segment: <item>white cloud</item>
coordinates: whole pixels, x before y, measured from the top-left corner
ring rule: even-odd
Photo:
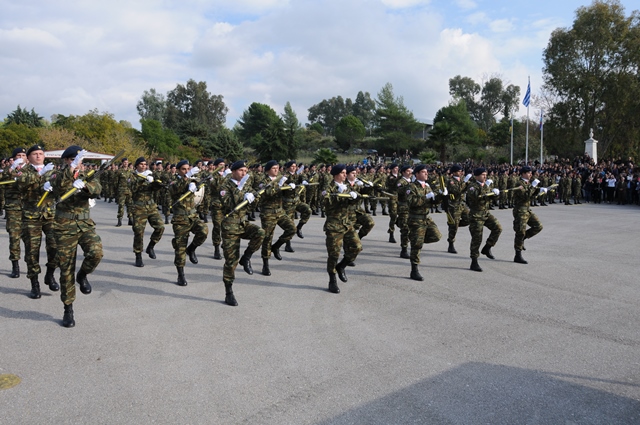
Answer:
[[[471,0],[455,0],[455,4],[459,7],[464,10],[469,10],[477,8],[477,4],[475,1]]]
[[[416,6],[421,5],[426,5],[430,3],[430,0],[380,0],[384,5],[390,8],[397,9],[407,8]]]
[[[510,32],[514,29],[514,25],[510,19],[500,19],[492,21],[489,25],[491,31],[498,33]]]

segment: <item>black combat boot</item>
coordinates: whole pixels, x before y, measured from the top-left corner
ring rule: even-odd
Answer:
[[[90,294],[92,292],[92,288],[90,284],[87,279],[87,275],[81,268],[80,271],[77,273],[76,280],[78,282],[80,289],[81,292],[86,295]]]
[[[340,290],[337,284],[336,276],[334,273],[330,273],[329,276],[330,278],[328,287],[328,291],[335,294],[340,293]]]
[[[382,209],[382,214],[383,216],[387,216],[388,214],[386,210],[386,206],[383,206]]]
[[[178,286],[187,286],[187,282],[184,273],[184,267],[177,267],[178,276],[177,283]]]
[[[522,253],[520,250],[516,250],[515,259],[514,257],[514,262],[522,264],[528,264],[528,262],[522,257]]]
[[[255,221],[255,218],[253,217],[252,216],[250,213],[247,213],[247,217],[248,221]]]
[[[295,252],[292,247],[290,241],[287,241],[285,245],[285,251],[288,252],[293,253]]]
[[[40,299],[41,297],[40,286],[37,274],[36,276],[31,277],[31,287],[30,298],[35,299]]]
[[[62,321],[62,326],[68,328],[74,327],[75,326],[75,322],[74,317],[72,304],[68,304],[70,305],[64,305],[64,313]]]
[[[213,258],[217,260],[223,259],[222,258],[222,256],[220,252],[220,245],[214,245],[214,254]]]
[[[411,258],[410,257],[407,247],[402,247],[401,249],[400,258],[407,259]]]
[[[482,272],[482,268],[479,266],[478,259],[476,258],[472,258],[471,267],[470,265],[470,270],[478,272]]]
[[[318,213],[317,209],[312,209],[312,215],[316,215],[317,217]]]
[[[296,227],[296,233],[299,238],[303,239],[304,237],[302,231],[301,231],[303,224],[299,223],[298,224]]]
[[[186,254],[188,255],[190,262],[194,264],[198,264],[198,259],[195,253],[196,247],[195,247],[192,242],[186,249]]]
[[[484,244],[486,245],[482,248],[481,253],[486,256],[490,259],[495,259],[491,251],[491,247],[487,244]]]
[[[231,284],[225,284],[226,295],[225,298],[225,303],[230,306],[238,306],[238,303],[233,293]]]
[[[325,212],[323,208],[321,211],[321,218],[325,218],[326,217],[325,214]],[[374,214],[375,216],[375,213]]]
[[[280,261],[281,259],[282,261],[282,257],[279,250],[280,248],[284,243],[281,239],[277,239],[279,240],[271,246],[271,251],[276,259]]]
[[[396,238],[395,240],[394,234],[393,232],[389,232],[389,242],[392,243],[397,243]]]
[[[457,250],[455,249],[454,244],[453,242],[449,242],[448,251],[450,253],[457,254]]]
[[[244,270],[247,274],[251,275],[254,273],[253,272],[250,259],[251,255],[252,254],[247,254],[246,250],[244,254],[241,258],[240,257],[239,264],[243,266]]]
[[[297,220],[299,218],[298,213],[296,210],[294,213],[294,220]]]
[[[113,202],[113,198],[109,198],[109,199],[108,203],[112,203]]]
[[[336,265],[336,271],[340,280],[343,282],[347,282],[348,280],[345,269],[348,263],[344,258]]]
[[[203,221],[204,223],[208,223],[208,214],[203,214]]]
[[[10,278],[19,278],[20,276],[20,272],[19,261],[17,260],[12,260],[12,273],[10,274]]]
[[[262,275],[269,276],[271,276],[271,274],[269,266],[269,259],[267,258],[263,258],[263,262]]]
[[[141,253],[135,253],[135,267],[144,267],[144,265],[142,259]]]
[[[58,283],[55,279],[54,273],[55,269],[54,267],[47,267],[47,269],[44,280],[44,283],[48,285],[50,290],[53,292],[59,291],[60,288]]]
[[[107,202],[107,198],[105,196],[104,198],[104,202]]]
[[[122,225],[122,220],[123,219],[119,218],[117,219],[117,223],[115,227],[121,227]]]
[[[372,209],[372,214],[371,212],[372,216],[377,216],[376,209]]]
[[[133,221],[132,217],[128,217],[128,226],[133,226]]]
[[[169,224],[169,220],[168,215],[165,215],[165,219],[164,224]]]
[[[421,281],[425,280],[424,279],[420,273],[418,269],[418,265],[416,264],[412,264],[411,266],[411,270],[410,277],[412,280]]]
[[[151,259],[156,259],[156,255],[154,250],[155,244],[155,243],[150,241],[145,251]]]

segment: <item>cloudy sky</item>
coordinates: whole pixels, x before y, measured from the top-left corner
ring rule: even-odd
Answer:
[[[337,95],[354,99],[358,91],[369,91],[374,98],[386,82],[393,83],[395,95],[401,95],[417,118],[430,120],[449,100],[448,79],[458,74],[482,81],[483,76],[499,73],[507,83],[519,85],[523,96],[529,74],[534,94],[542,83],[542,53],[554,28],[571,26],[578,7],[592,3],[586,0],[543,0],[523,2],[500,0],[205,0],[160,1],[146,0],[77,1],[65,0],[0,0],[0,120],[20,105],[49,118],[53,113],[81,115],[95,108],[113,113],[118,120],[126,120],[140,128],[136,105],[144,90],[154,88],[162,94],[189,80],[206,81],[210,93],[223,95],[228,108],[227,125],[232,128],[240,114],[254,101],[268,104],[281,114],[286,101],[290,101],[301,122],[307,122],[308,107]],[[639,7],[636,0],[624,2],[627,14]]]

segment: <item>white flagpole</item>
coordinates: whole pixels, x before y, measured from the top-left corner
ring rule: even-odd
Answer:
[[[526,135],[526,144],[525,161],[525,165],[529,164],[528,163],[528,157],[529,129],[529,105],[527,105],[527,116]],[[529,78],[528,87],[530,87],[530,76]]]
[[[540,133],[541,131],[540,138],[540,163],[542,166],[543,162],[543,127],[544,129],[543,122],[543,110],[541,110]]]
[[[514,136],[513,117],[513,110],[511,110],[511,130],[511,144],[510,161],[510,165],[513,165],[513,142]]]

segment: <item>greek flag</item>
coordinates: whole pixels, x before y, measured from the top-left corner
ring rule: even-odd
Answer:
[[[529,107],[530,101],[531,92],[530,87],[530,81],[529,81],[527,90],[524,97],[523,101],[523,105],[526,107]]]

